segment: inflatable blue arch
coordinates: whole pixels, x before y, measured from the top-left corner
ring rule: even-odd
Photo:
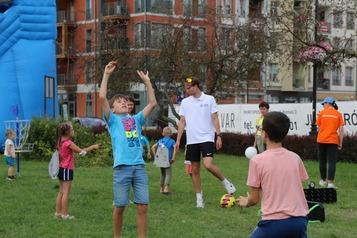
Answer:
[[[56,76],[56,50],[55,45],[57,32],[56,27],[56,0],[0,0],[0,80],[1,84],[0,101],[0,142],[1,146],[6,140],[5,133],[5,121],[10,120],[30,120],[34,117],[46,116],[53,117],[58,117],[57,83]]]

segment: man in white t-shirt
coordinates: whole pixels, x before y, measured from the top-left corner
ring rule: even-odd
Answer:
[[[204,204],[201,187],[200,166],[201,154],[204,167],[222,182],[229,194],[233,194],[236,190],[233,184],[227,180],[218,167],[213,164],[213,157],[215,141],[215,131],[217,136],[216,145],[216,149],[219,150],[222,146],[222,136],[220,132],[220,127],[218,117],[218,108],[214,97],[203,93],[200,88],[199,81],[192,78],[187,78],[185,86],[186,88],[186,92],[190,97],[183,99],[179,112],[180,118],[178,129],[176,144],[176,150],[178,150],[180,145],[180,141],[185,128],[186,128],[187,147],[186,148],[186,160],[191,161],[192,167],[192,178],[197,200],[197,207],[203,208]]]

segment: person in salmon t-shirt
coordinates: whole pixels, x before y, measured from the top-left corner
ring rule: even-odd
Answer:
[[[336,163],[338,151],[342,149],[343,139],[343,130],[344,122],[341,113],[337,110],[338,108],[335,101],[332,97],[328,97],[321,103],[324,108],[318,115],[316,123],[318,127],[317,145],[318,151],[319,164],[319,168],[321,180],[319,181],[319,185],[323,187],[333,188],[337,188],[334,183],[335,174],[336,168]],[[326,165],[328,161],[328,171]]]
[[[302,182],[308,180],[308,174],[300,157],[295,153],[286,149],[282,146],[282,142],[288,133],[290,125],[290,118],[281,112],[270,112],[265,115],[262,127],[262,135],[265,142],[266,140],[267,149],[262,153],[255,155],[250,161],[247,184],[251,188],[246,197],[240,195],[237,201],[240,207],[246,207],[253,206],[259,203],[261,196],[261,210],[262,218],[249,238],[273,237],[306,238],[307,234],[308,215],[309,211],[303,188]]]

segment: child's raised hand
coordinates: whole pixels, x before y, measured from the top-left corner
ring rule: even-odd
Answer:
[[[99,149],[100,148],[100,144],[94,144],[93,147],[95,149]]]
[[[137,72],[138,74],[145,84],[150,82],[149,74],[148,70],[145,75],[143,71],[141,71],[137,70]]]
[[[116,67],[116,61],[112,61],[110,62],[105,66],[105,70],[104,73],[107,74],[111,74],[114,70]]]

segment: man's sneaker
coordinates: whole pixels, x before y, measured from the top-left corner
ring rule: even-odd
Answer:
[[[236,190],[235,186],[231,183],[227,183],[229,184],[225,184],[225,189],[226,189],[228,194],[233,194]]]
[[[337,187],[332,183],[328,183],[327,188],[332,188],[337,189]]]
[[[197,198],[196,205],[197,203],[196,207],[200,208],[204,208],[204,203],[203,198]]]
[[[8,177],[5,179],[9,180],[13,180],[14,179],[10,176],[6,176]]]
[[[319,183],[320,186],[323,187],[327,187],[327,182],[322,180],[320,180]]]

